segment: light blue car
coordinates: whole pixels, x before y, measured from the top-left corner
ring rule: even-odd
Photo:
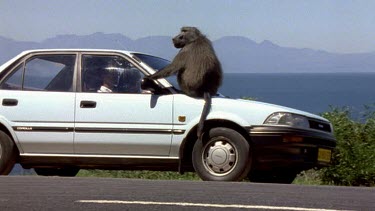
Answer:
[[[167,79],[143,82],[142,78],[166,66],[169,62],[164,59],[141,53],[113,50],[52,49],[26,51],[0,66],[0,175],[8,174],[15,163],[19,163],[25,168],[34,168],[38,175],[75,176],[80,169],[119,169],[170,170],[182,172],[195,171],[203,180],[224,181],[241,181],[246,177],[255,182],[268,182],[291,183],[301,170],[329,165],[332,151],[336,144],[332,126],[329,121],[319,116],[290,108],[254,101],[227,98],[219,95],[213,97],[211,109],[205,123],[203,141],[197,141],[196,129],[204,103],[204,99],[192,98],[185,95]]]

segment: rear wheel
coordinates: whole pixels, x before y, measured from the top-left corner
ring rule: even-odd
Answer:
[[[219,181],[240,181],[244,179],[249,171],[251,166],[250,151],[250,146],[246,139],[241,134],[234,130],[227,128],[214,128],[209,131],[207,136],[204,137],[203,141],[198,140],[194,145],[192,157],[193,165],[195,170],[202,180]]]
[[[72,177],[76,176],[80,169],[78,168],[34,168],[34,171],[38,174],[36,175],[43,176],[55,176],[68,177]]]
[[[13,141],[12,140],[7,134],[2,131],[0,131],[0,175],[8,175],[12,169],[16,161],[17,151]]]

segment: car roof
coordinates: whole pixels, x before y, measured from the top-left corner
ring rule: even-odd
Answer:
[[[0,73],[10,65],[19,59],[25,56],[26,55],[36,53],[42,53],[57,52],[55,53],[61,52],[65,52],[63,53],[70,52],[103,52],[114,53],[118,53],[126,55],[131,56],[131,54],[136,54],[153,55],[149,54],[135,51],[120,50],[112,49],[83,49],[75,48],[73,49],[37,49],[27,50],[22,52],[0,66]],[[172,86],[167,80],[163,79],[159,79],[158,81],[166,87],[170,87]]]
[[[121,53],[127,55],[134,54],[132,53],[137,53],[144,54],[144,53],[133,51],[120,50],[110,49],[33,49],[31,50],[27,50],[20,53],[16,56],[6,62],[0,66],[0,71],[1,73],[4,69],[17,60],[28,54],[37,53],[42,53],[47,52],[45,53],[54,52],[99,52],[104,52],[117,53]]]
[[[49,49],[45,49],[41,48],[43,49],[33,49],[23,51],[25,52],[32,52],[47,51],[109,51],[114,52],[112,51],[127,52],[133,52],[131,51],[126,50],[112,49],[99,49],[83,48],[65,48]]]
[[[126,54],[128,55],[134,53],[139,53],[139,52],[123,50],[111,49],[81,49],[76,48],[72,49],[37,49],[27,50],[20,53],[20,54],[24,55],[32,53],[36,53],[51,52],[116,52]]]

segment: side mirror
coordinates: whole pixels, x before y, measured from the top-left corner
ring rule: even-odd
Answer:
[[[142,79],[141,84],[141,89],[143,90],[147,90],[152,92],[153,93],[154,93],[161,89],[160,88],[155,82],[155,81],[146,77]]]

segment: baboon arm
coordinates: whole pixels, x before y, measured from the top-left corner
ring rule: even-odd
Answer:
[[[183,70],[184,68],[185,61],[185,57],[184,53],[180,51],[176,56],[172,62],[172,63],[167,66],[161,70],[150,76],[151,79],[155,79],[164,78]]]
[[[176,67],[173,63],[169,65],[161,70],[157,72],[152,75],[149,76],[149,78],[154,79],[164,78],[176,73],[181,69],[177,67]]]

